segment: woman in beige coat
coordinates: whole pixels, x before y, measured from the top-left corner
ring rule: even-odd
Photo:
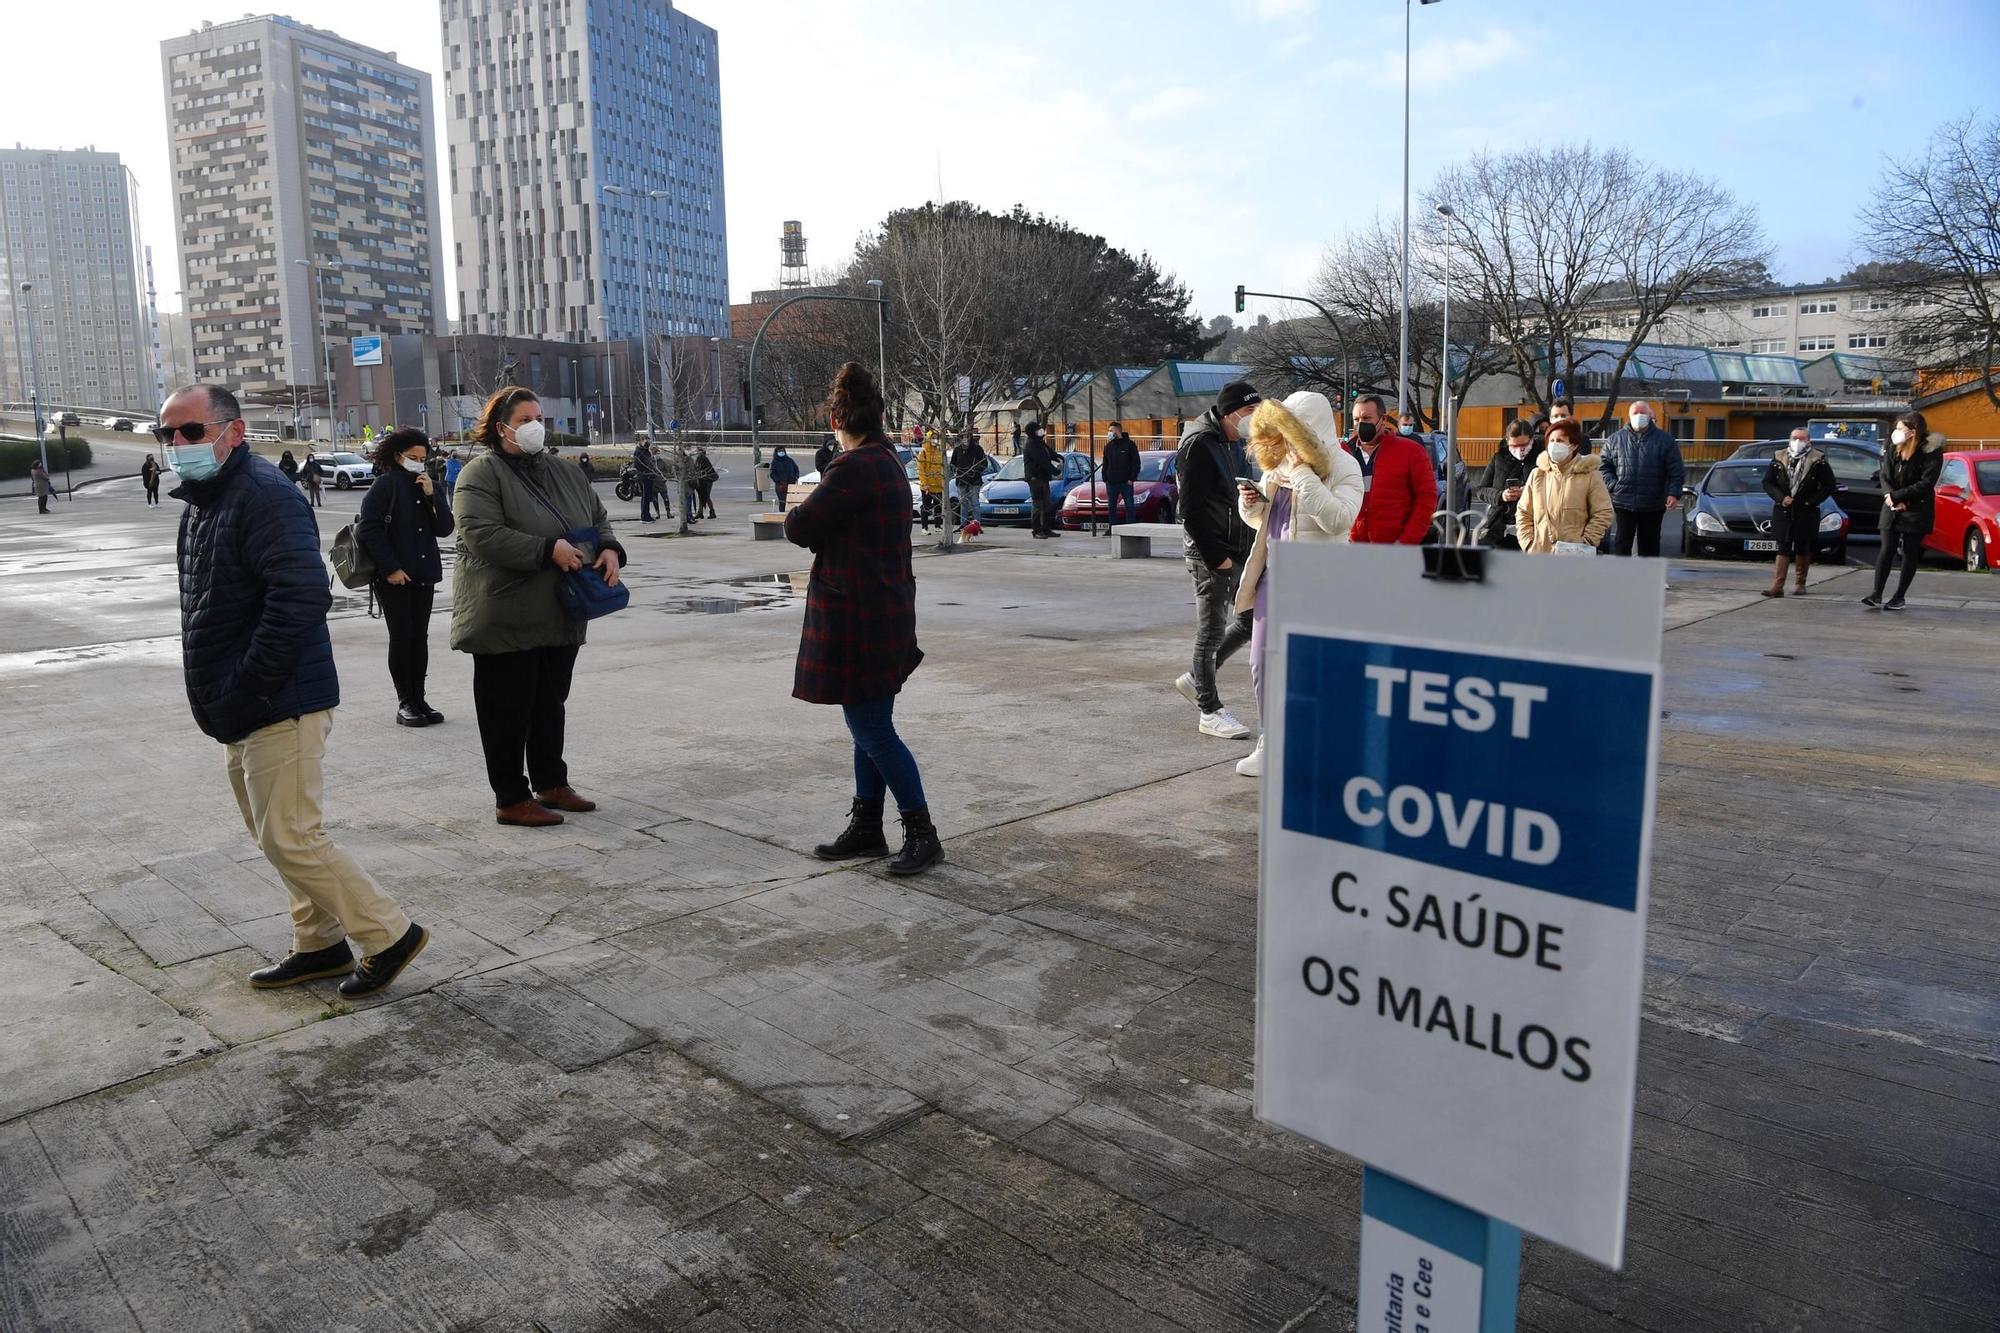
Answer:
[[[1550,424],[1546,452],[1528,476],[1516,513],[1517,536],[1523,552],[1553,553],[1558,543],[1579,543],[1594,549],[1609,529],[1613,518],[1611,497],[1596,460],[1585,454],[1581,424],[1567,420]]]
[[[1270,543],[1278,541],[1346,542],[1365,495],[1360,465],[1338,445],[1338,427],[1330,402],[1321,394],[1301,390],[1280,403],[1266,400],[1257,407],[1245,436],[1263,474],[1262,485],[1239,481],[1239,513],[1257,534],[1242,575],[1235,610],[1252,616],[1250,667],[1260,715],[1264,718],[1264,655],[1269,596],[1266,569]],[[1260,776],[1264,742],[1261,733],[1255,751],[1237,764],[1239,774]]]

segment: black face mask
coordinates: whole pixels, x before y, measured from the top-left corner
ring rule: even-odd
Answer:
[[[1361,422],[1356,425],[1356,436],[1362,443],[1368,443],[1374,441],[1378,428],[1375,422]]]

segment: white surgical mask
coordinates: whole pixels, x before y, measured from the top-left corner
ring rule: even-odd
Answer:
[[[1805,451],[1807,447],[1807,442],[1794,439],[1789,442],[1788,448],[1790,455],[1795,458],[1801,456]]]
[[[1519,460],[1525,459],[1530,451],[1532,445],[1526,444],[1510,444],[1509,449],[1512,456]]]
[[[542,452],[545,446],[545,425],[539,420],[529,420],[514,428],[514,442],[523,454],[533,455]]]
[[[422,474],[425,470],[425,462],[406,456],[399,459],[400,464],[405,471],[414,474]]]
[[[1552,460],[1559,465],[1566,463],[1572,456],[1574,452],[1574,447],[1566,441],[1557,441],[1549,444],[1547,452]]]
[[[1631,418],[1631,424],[1634,430],[1643,431],[1649,428],[1653,422],[1650,415],[1646,413],[1636,413]]]
[[[1907,428],[1899,426],[1892,433],[1892,442],[1899,447],[1906,445],[1911,437]]]

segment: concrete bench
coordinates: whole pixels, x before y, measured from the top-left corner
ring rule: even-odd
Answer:
[[[1177,552],[1184,529],[1178,524],[1168,523],[1133,523],[1114,525],[1110,531],[1116,541],[1115,558],[1149,558],[1152,553],[1152,541],[1174,539]]]
[[[761,514],[752,516],[751,520],[754,540],[759,541],[783,540],[785,536],[785,517],[781,514]]]

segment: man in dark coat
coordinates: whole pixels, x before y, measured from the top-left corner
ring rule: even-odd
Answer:
[[[224,389],[197,384],[176,392],[162,407],[156,432],[181,483],[171,495],[186,502],[177,541],[185,685],[197,726],[226,747],[228,772],[245,824],[289,892],[294,949],[283,961],[250,974],[251,985],[269,989],[352,972],[338,989],[350,998],[382,990],[425,946],[429,939],[321,827],[322,761],[339,690],[325,617],[332,601],[315,523],[306,503],[273,464],[250,453],[236,398]],[[347,938],[360,942],[365,956],[356,965]]]
[[[1032,509],[1032,535],[1037,538],[1051,538],[1062,535],[1051,524],[1051,498],[1050,483],[1061,475],[1062,463],[1060,457],[1046,442],[1045,429],[1040,421],[1031,421],[1026,428],[1026,440],[1023,450],[1025,479],[1030,493]]]
[[[1612,433],[1603,443],[1599,465],[1612,499],[1614,514],[1611,552],[1623,557],[1636,553],[1644,558],[1660,556],[1660,533],[1665,511],[1676,508],[1685,482],[1685,467],[1677,439],[1655,424],[1648,402],[1636,401],[1629,406],[1628,425]]]
[[[814,455],[814,466],[816,471],[823,475],[826,469],[838,453],[837,444],[833,436],[829,435],[822,440]]]
[[[957,522],[960,529],[978,518],[988,456],[974,434],[969,431],[952,450],[949,459],[950,470],[957,489],[958,514]]]
[[[1506,437],[1481,474],[1473,490],[1472,501],[1488,505],[1487,517],[1480,533],[1481,543],[1498,549],[1520,550],[1517,538],[1508,531],[1514,523],[1521,493],[1543,450],[1543,444],[1535,436],[1534,427],[1526,421],[1517,420],[1509,425]]]
[[[1234,611],[1241,569],[1256,536],[1238,511],[1237,483],[1247,477],[1242,445],[1252,413],[1262,398],[1248,381],[1233,381],[1223,387],[1213,407],[1184,428],[1178,449],[1177,470],[1185,555],[1197,598],[1197,622],[1192,669],[1177,679],[1174,687],[1198,709],[1200,734],[1229,739],[1247,738],[1252,732],[1223,707],[1216,681],[1217,669],[1250,639],[1253,615]]]
[[[1102,477],[1107,496],[1108,523],[1117,524],[1121,497],[1127,522],[1137,521],[1134,493],[1134,485],[1140,473],[1141,459],[1136,445],[1120,426],[1114,424],[1103,454]]]

